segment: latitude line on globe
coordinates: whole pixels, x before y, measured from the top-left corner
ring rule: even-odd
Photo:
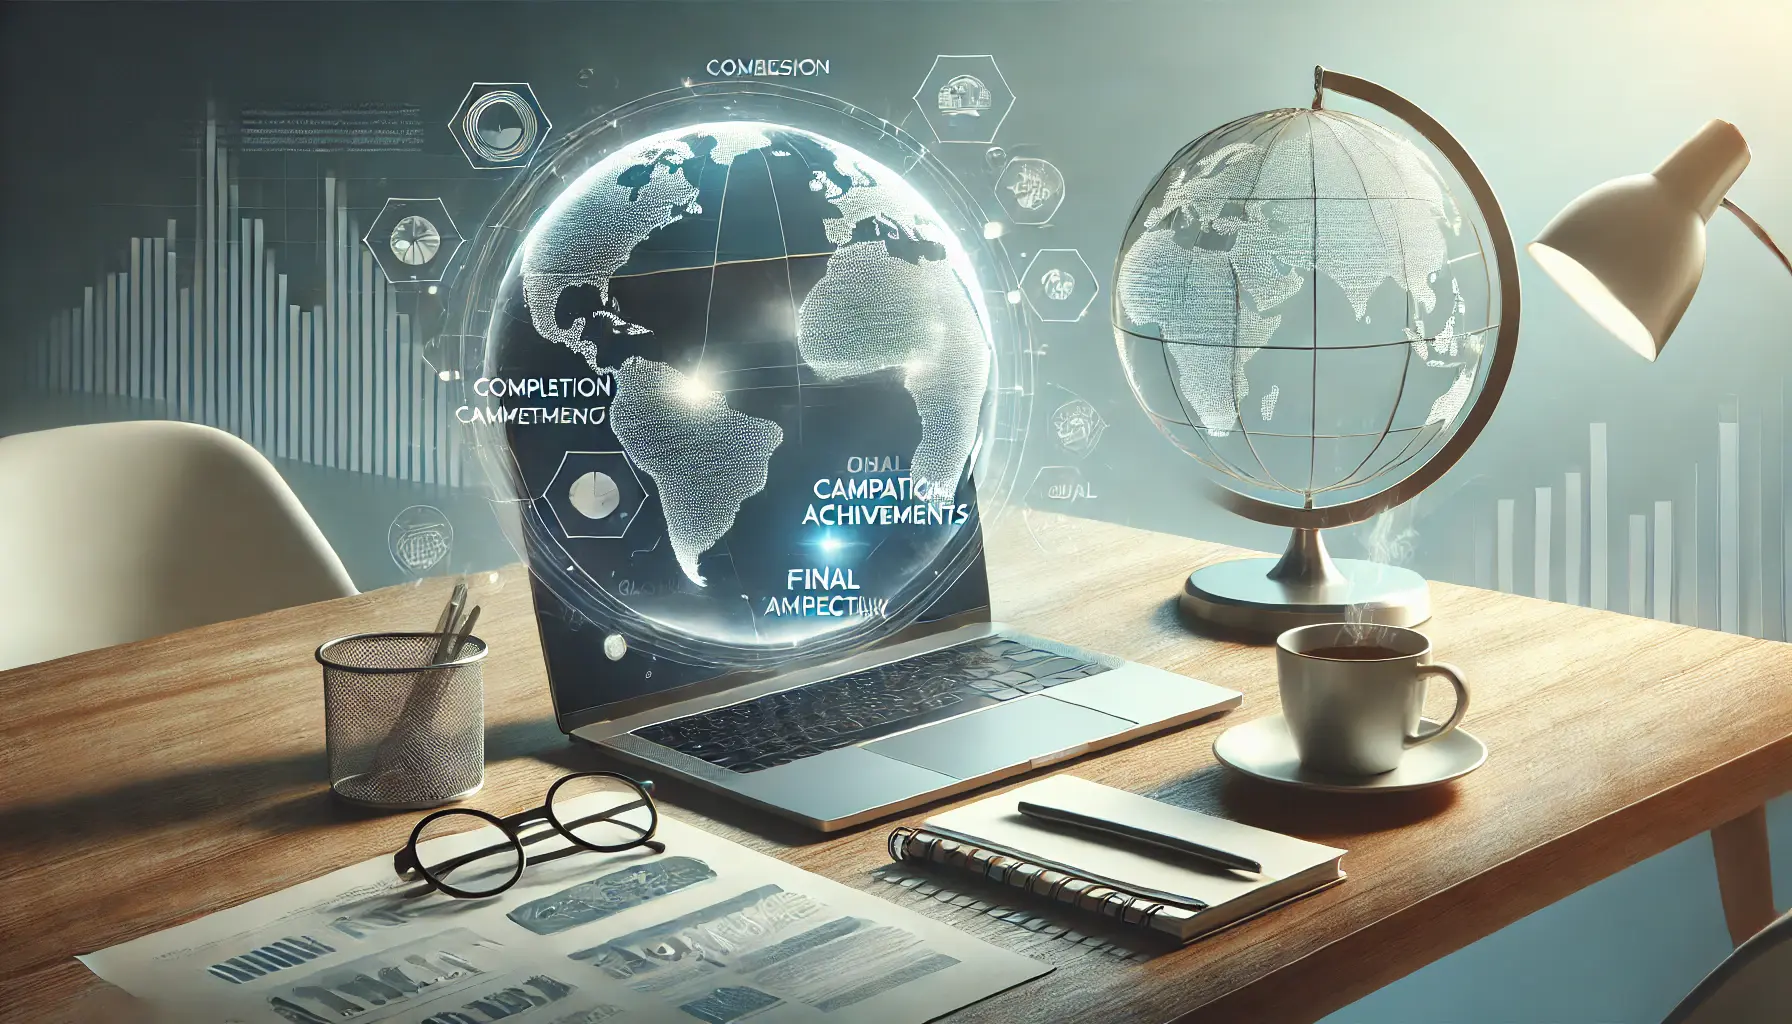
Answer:
[[[810,253],[794,253],[786,257],[761,257],[724,261],[716,261],[712,265],[718,267],[740,265],[789,259],[800,259],[832,256],[832,252],[812,252]],[[650,270],[627,274],[611,274],[609,280],[625,280],[671,273],[684,273],[694,269],[689,267],[673,267],[657,270]]]
[[[1413,433],[1413,437],[1408,439],[1404,447],[1383,466],[1358,479],[1354,473],[1349,477],[1318,489],[1315,493],[1324,493],[1361,486],[1398,469],[1429,448],[1431,444],[1442,432],[1444,421],[1434,421],[1415,427],[1395,428],[1381,435],[1383,442],[1394,433]],[[1439,429],[1421,440],[1420,435],[1434,426]]]
[[[1253,351],[1353,351],[1409,346],[1417,341],[1434,342],[1441,336],[1433,335],[1428,337],[1351,345],[1286,345],[1266,344],[1253,347]],[[1191,347],[1234,348],[1230,343],[1180,339],[1167,339],[1147,335],[1121,327],[1115,329],[1129,337],[1150,342]],[[1478,336],[1496,330],[1501,325],[1496,322],[1473,329],[1458,332],[1455,337],[1468,338]]]

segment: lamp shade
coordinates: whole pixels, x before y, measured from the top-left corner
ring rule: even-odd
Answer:
[[[1740,133],[1729,123],[1713,119],[1652,172],[1609,180],[1578,197],[1553,218],[1527,249],[1540,266],[1602,326],[1639,354],[1654,361],[1681,319],[1699,283],[1705,263],[1706,223],[1749,162],[1750,153]]]

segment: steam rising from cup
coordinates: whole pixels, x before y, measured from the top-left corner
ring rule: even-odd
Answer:
[[[1374,518],[1364,538],[1365,558],[1379,568],[1402,565],[1411,559],[1418,534],[1413,525],[1415,501],[1382,512]],[[1345,611],[1346,634],[1353,645],[1363,643],[1373,624],[1371,606],[1364,604],[1351,604]]]

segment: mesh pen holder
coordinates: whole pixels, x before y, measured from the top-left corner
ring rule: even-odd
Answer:
[[[483,785],[484,749],[482,662],[488,649],[481,639],[469,636],[456,658],[431,664],[441,635],[432,633],[370,633],[344,637],[322,644],[315,654],[324,671],[327,758],[332,790],[351,803],[390,809],[427,809],[470,796]]]

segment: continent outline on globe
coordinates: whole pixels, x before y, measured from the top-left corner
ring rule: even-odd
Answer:
[[[1205,135],[1177,155],[1142,201],[1117,265],[1113,294],[1116,342],[1129,383],[1155,422],[1183,449],[1219,472],[1228,489],[1241,482],[1259,491],[1292,495],[1308,507],[1333,493],[1360,490],[1379,477],[1413,464],[1459,419],[1475,388],[1487,338],[1499,327],[1492,316],[1491,277],[1486,320],[1474,322],[1453,264],[1476,255],[1488,266],[1477,226],[1471,253],[1454,252],[1466,221],[1432,159],[1405,138],[1367,119],[1331,109],[1288,108],[1241,119]],[[1365,334],[1372,304],[1386,305],[1379,291],[1390,282],[1407,303],[1398,323],[1375,340],[1342,347],[1412,353],[1398,372],[1393,404],[1383,425],[1329,430],[1321,423],[1323,389],[1341,363],[1340,350],[1327,349],[1319,318],[1321,280]],[[1258,403],[1255,425],[1245,417],[1253,380],[1278,397]],[[1312,384],[1280,376],[1304,351]],[[1257,379],[1248,365],[1266,351],[1275,354],[1268,380]],[[1294,345],[1278,337],[1290,316],[1310,340]],[[1278,451],[1304,456],[1291,472],[1272,471]],[[1291,301],[1311,291],[1311,310]]]
[[[611,367],[586,335],[591,316],[560,317],[560,297],[568,288],[596,287],[612,330],[640,332],[612,302],[611,280],[643,239],[702,209],[688,162],[700,158],[724,166],[746,152],[774,148],[776,135],[798,129],[762,123],[721,122],[682,127],[643,139],[586,171],[553,200],[523,244],[521,273],[523,297],[536,333],[579,354],[594,372],[616,374],[617,396],[611,410],[612,428],[631,460],[653,479],[662,501],[670,541],[680,567],[693,583],[706,585],[697,560],[730,530],[742,504],[764,488],[770,457],[785,440],[778,424],[737,412],[699,378],[637,354]],[[840,379],[896,368],[915,403],[923,435],[912,456],[911,470],[921,491],[953,488],[969,467],[993,360],[986,311],[963,279],[968,269],[948,230],[928,216],[927,204],[897,175],[847,146],[830,141],[836,159],[833,176],[817,171],[814,184],[841,212],[824,223],[833,249],[826,273],[798,310],[798,340],[804,358],[823,378]],[[921,300],[882,319],[878,335],[841,332],[842,311],[861,309],[874,263],[885,273],[911,277],[885,290],[886,294]],[[899,242],[932,244],[936,259],[874,259]],[[555,226],[603,221],[604,231],[566,237]],[[915,330],[918,324],[944,322],[946,331]],[[701,155],[692,143],[713,142]],[[978,331],[963,329],[974,318]]]

